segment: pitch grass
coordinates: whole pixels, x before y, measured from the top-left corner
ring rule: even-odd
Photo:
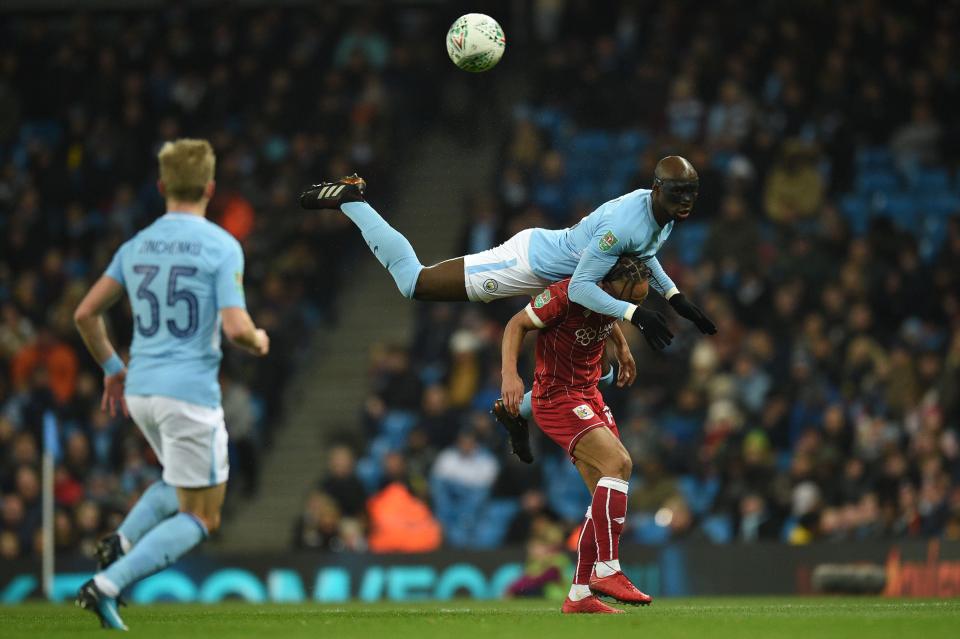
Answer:
[[[802,638],[807,639],[836,638],[851,639],[960,637],[960,600],[891,600],[876,598],[692,598],[658,600],[648,608],[626,608],[627,615],[560,615],[557,603],[534,600],[480,602],[469,600],[435,602],[322,605],[300,605],[231,603],[133,606],[120,610],[135,637],[164,639],[191,637],[210,639],[251,637],[258,639],[433,639],[565,639],[641,638],[662,639]],[[29,639],[105,637],[93,615],[69,605],[29,604],[0,608],[0,636],[4,639]]]

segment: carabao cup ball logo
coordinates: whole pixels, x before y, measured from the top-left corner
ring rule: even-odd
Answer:
[[[505,49],[505,36],[499,24],[492,18],[486,15],[474,13],[462,16],[455,21],[448,31],[446,41],[448,55],[459,68],[471,72],[480,72],[488,70],[498,63]]]

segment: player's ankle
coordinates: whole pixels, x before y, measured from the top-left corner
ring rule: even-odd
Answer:
[[[620,563],[618,559],[613,559],[606,561],[597,561],[594,569],[598,578],[601,578],[609,576],[621,571]]]

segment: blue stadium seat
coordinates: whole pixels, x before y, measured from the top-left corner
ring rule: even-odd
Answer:
[[[851,228],[855,234],[860,235],[866,232],[868,227],[871,214],[871,210],[869,198],[859,194],[852,193],[843,196],[840,201],[840,209]]]
[[[885,169],[862,170],[858,172],[855,181],[855,186],[856,192],[867,195],[877,193],[892,193],[900,190],[900,178],[894,171]]]
[[[391,410],[386,413],[380,423],[380,433],[385,439],[390,449],[395,450],[400,450],[404,448],[406,444],[408,434],[416,423],[417,419],[417,414],[409,411]]]
[[[938,254],[944,242],[947,231],[947,218],[939,216],[928,216],[924,219],[920,228],[919,247],[919,254],[922,261],[929,263],[933,261]]]
[[[888,169],[892,170],[894,166],[893,156],[887,147],[862,147],[857,152],[855,161],[858,169],[865,169],[869,170],[876,169]]]
[[[706,517],[701,523],[701,528],[712,543],[721,544],[730,543],[733,539],[733,525],[729,516],[724,514],[716,514]]]
[[[917,197],[908,193],[900,192],[878,196],[875,201],[877,215],[884,215],[892,219],[896,225],[911,232],[920,222],[922,209]]]
[[[583,518],[591,499],[575,466],[567,459],[557,455],[543,456],[542,467],[547,499],[550,508],[564,519],[571,521],[577,521]]]
[[[708,224],[701,222],[688,222],[678,226],[671,239],[681,261],[685,264],[691,265],[699,263],[705,241],[709,232]]]
[[[932,216],[948,217],[960,214],[960,196],[946,191],[944,192],[928,195],[921,198],[919,202],[919,208],[925,213]]]
[[[646,131],[635,129],[628,129],[620,133],[617,138],[616,145],[617,151],[621,154],[639,154],[650,144],[650,136]]]
[[[679,488],[692,513],[699,516],[709,511],[720,489],[720,482],[715,476],[701,480],[691,475],[684,475],[679,478]]]
[[[670,528],[658,525],[655,521],[653,515],[649,513],[641,513],[634,516],[630,517],[629,528],[633,541],[639,544],[646,545],[661,545],[667,543],[670,537]]]
[[[513,518],[520,509],[519,500],[507,498],[490,499],[483,505],[470,547],[482,549],[490,549],[497,548],[501,545]]]
[[[356,469],[356,474],[358,479],[362,483],[368,494],[372,495],[377,492],[382,476],[382,467],[380,460],[369,454],[357,460]]]
[[[907,178],[910,188],[915,191],[936,194],[949,192],[950,186],[950,180],[948,171],[944,168],[926,168],[921,170],[908,172]]]
[[[609,131],[603,130],[591,130],[589,131],[582,131],[573,135],[568,142],[567,148],[574,153],[595,157],[599,155],[609,156],[615,151],[615,141],[613,136]]]
[[[540,128],[547,133],[550,138],[556,138],[560,136],[569,123],[568,117],[561,110],[545,107],[535,111],[532,115],[532,121]]]

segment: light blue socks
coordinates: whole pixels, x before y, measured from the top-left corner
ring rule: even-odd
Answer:
[[[121,535],[131,546],[136,543],[150,530],[161,522],[177,513],[179,506],[175,487],[166,484],[162,481],[157,481],[150,485],[124,519],[118,530]],[[129,552],[129,548],[125,547],[123,552]]]
[[[393,228],[366,202],[351,202],[341,205],[341,210],[360,230],[363,238],[374,255],[393,277],[398,288],[404,297],[412,299],[414,294],[419,273],[424,268],[408,240],[400,233]]]
[[[528,420],[533,419],[532,404],[532,391],[527,391],[522,399],[519,408],[519,415]],[[615,370],[612,364],[607,373],[602,376],[598,382],[598,388],[603,388],[612,384],[615,379]]]
[[[604,388],[609,386],[614,383],[615,379],[616,379],[614,366],[611,364],[609,369],[606,374],[602,375],[598,382],[598,388]]]
[[[94,581],[103,593],[109,597],[116,597],[125,587],[170,565],[201,542],[207,537],[207,530],[202,521],[190,514],[181,512],[157,525],[144,536],[128,553],[111,565],[104,571],[95,575]]]

